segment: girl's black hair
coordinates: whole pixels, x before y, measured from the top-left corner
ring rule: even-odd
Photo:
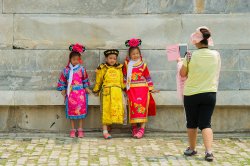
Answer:
[[[200,41],[201,44],[208,45],[208,39],[211,35],[209,31],[206,29],[200,29],[200,31],[203,35],[203,37],[204,39]]]
[[[81,57],[81,54],[79,52],[73,51],[69,54],[69,59],[73,58],[73,57],[77,56]]]
[[[130,57],[131,52],[136,49],[139,51],[139,52],[141,56],[141,51],[139,47],[130,47],[128,51],[129,58]]]

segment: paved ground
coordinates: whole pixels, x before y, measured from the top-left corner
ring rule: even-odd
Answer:
[[[186,157],[181,154],[186,147],[187,140],[184,134],[153,133],[149,134],[144,138],[140,140],[129,138],[128,135],[113,135],[117,137],[110,140],[105,140],[100,137],[100,133],[87,133],[87,137],[80,139],[73,139],[69,138],[64,134],[50,134],[44,133],[36,134],[28,133],[14,134],[0,133],[0,165],[71,165],[69,166],[78,165],[122,165],[126,166],[149,165],[155,166],[160,165],[174,165],[178,166],[183,165],[231,165],[235,166],[242,165],[250,165],[250,134],[216,134],[214,144],[214,153],[216,158],[213,163],[204,162],[204,150],[201,139],[199,139],[198,149],[198,155],[194,157]]]

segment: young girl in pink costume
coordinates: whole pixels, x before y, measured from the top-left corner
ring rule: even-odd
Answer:
[[[78,119],[78,127],[77,134],[79,138],[80,138],[84,137],[83,124],[83,119],[86,118],[88,110],[88,93],[92,92],[88,88],[90,84],[86,70],[81,64],[82,62],[81,57],[81,53],[85,52],[85,47],[82,45],[77,43],[75,44],[70,45],[69,50],[71,51],[69,55],[69,60],[68,64],[63,70],[60,76],[57,87],[57,90],[61,91],[61,93],[65,98],[65,103],[66,107],[65,111],[67,120],[68,119],[70,119],[71,125],[70,137],[73,138],[76,136],[76,130],[75,128],[76,122]]]

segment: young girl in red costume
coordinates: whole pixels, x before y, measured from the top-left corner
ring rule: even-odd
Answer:
[[[154,90],[153,83],[151,79],[149,71],[146,63],[142,59],[141,52],[139,47],[141,44],[141,39],[134,39],[127,40],[125,43],[126,46],[129,47],[128,53],[128,57],[125,62],[123,70],[125,83],[126,83],[126,87],[128,99],[129,111],[129,121],[132,125],[132,136],[139,139],[143,137],[145,132],[145,127],[147,120],[148,122],[147,116],[155,116],[156,110],[155,103],[151,94],[151,93],[158,92],[157,90]],[[136,127],[139,123],[139,128]]]
[[[70,45],[69,50],[71,51],[69,55],[69,60],[68,64],[63,70],[60,76],[58,83],[57,90],[61,91],[61,93],[65,98],[66,110],[65,108],[66,118],[70,119],[71,125],[70,137],[74,138],[76,133],[75,124],[77,119],[79,123],[77,133],[78,131],[78,137],[80,138],[84,137],[84,133],[82,128],[83,126],[83,119],[87,116],[88,106],[88,93],[92,92],[88,88],[90,84],[86,70],[81,64],[82,62],[81,57],[81,53],[85,52],[85,47],[80,44],[77,43],[73,45]]]

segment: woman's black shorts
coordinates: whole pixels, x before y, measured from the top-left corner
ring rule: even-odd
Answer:
[[[208,92],[210,93],[205,93],[197,94],[189,96],[184,96],[184,104],[186,116],[187,125],[187,128],[197,128],[197,127],[201,130],[203,130],[205,128],[211,128],[211,117],[213,113],[215,107],[216,101],[216,93],[214,92]]]

